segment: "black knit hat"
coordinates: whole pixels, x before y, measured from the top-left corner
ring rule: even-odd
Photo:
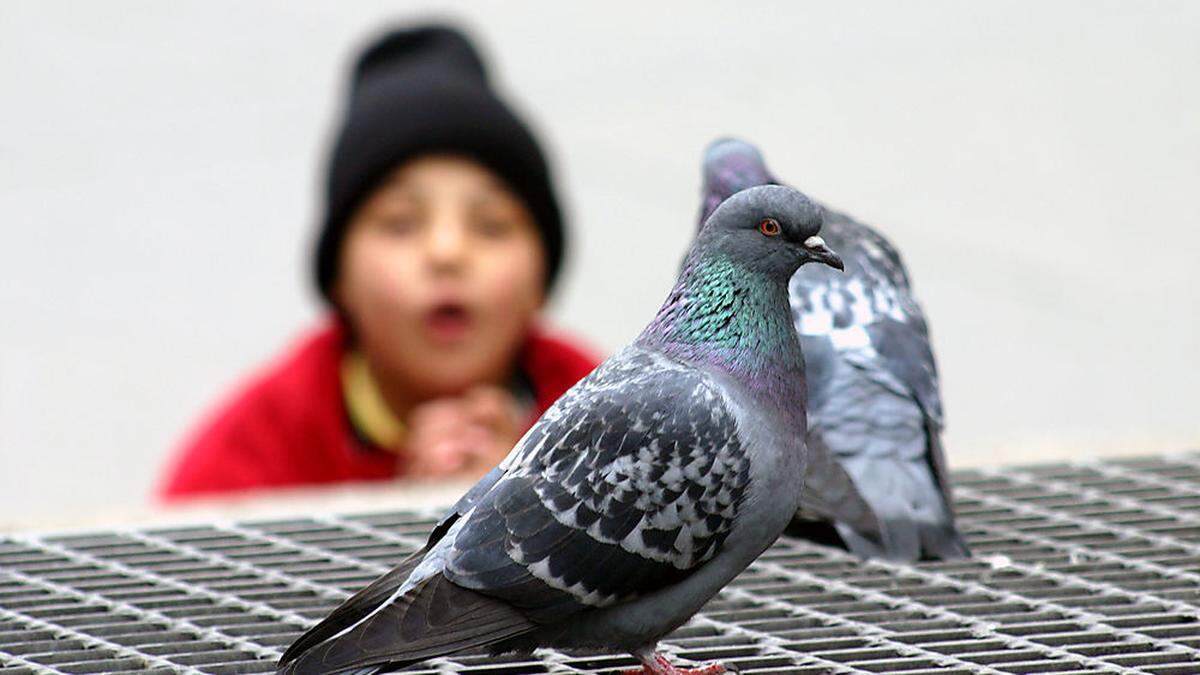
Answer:
[[[365,48],[355,67],[349,100],[328,167],[325,214],[316,252],[316,279],[323,296],[333,304],[332,289],[338,273],[339,253],[349,219],[355,210],[387,174],[406,159],[427,152],[453,152],[467,155],[495,171],[524,202],[537,224],[546,255],[546,289],[551,288],[561,265],[566,237],[546,162],[531,132],[490,88],[482,59],[464,34],[449,26],[431,25],[395,30]]]

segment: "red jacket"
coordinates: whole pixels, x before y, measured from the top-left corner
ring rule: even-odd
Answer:
[[[252,379],[212,416],[179,450],[158,493],[168,499],[186,496],[263,488],[395,478],[398,474],[396,455],[365,446],[353,432],[344,406],[340,372],[346,334],[338,321],[334,321],[308,335],[280,361]],[[573,384],[592,370],[599,361],[582,350],[539,331],[533,331],[521,353],[520,362],[533,387],[538,417]]]

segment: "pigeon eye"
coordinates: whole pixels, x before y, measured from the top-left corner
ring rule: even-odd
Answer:
[[[762,234],[771,237],[778,236],[781,232],[781,227],[778,221],[772,218],[766,218],[759,223],[759,229]]]

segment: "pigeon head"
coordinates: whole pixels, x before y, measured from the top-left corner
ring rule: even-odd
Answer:
[[[688,361],[722,369],[740,379],[755,391],[770,392],[777,402],[803,396],[803,359],[789,308],[788,281],[802,264],[816,261],[841,269],[841,261],[819,236],[823,211],[800,192],[786,186],[762,185],[743,190],[724,200],[713,212],[698,233],[680,271],[679,279],[655,318],[639,338],[639,343]]]
[[[780,185],[761,185],[737,192],[719,204],[703,225],[694,245],[694,253],[702,256],[706,253],[716,252],[744,270],[760,273],[785,283],[802,264],[817,262],[842,270],[843,263],[837,254],[828,247],[819,235],[823,220],[822,209],[797,190]]]
[[[702,225],[722,201],[741,190],[759,185],[778,184],[777,180],[771,175],[760,152],[754,145],[735,138],[719,138],[706,148],[703,159],[703,196],[699,224]]]

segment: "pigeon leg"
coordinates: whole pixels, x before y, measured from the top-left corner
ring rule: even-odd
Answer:
[[[712,663],[693,668],[680,668],[675,666],[662,654],[650,648],[633,654],[644,665],[640,668],[630,669],[623,671],[623,675],[719,675],[732,671],[719,663]]]

